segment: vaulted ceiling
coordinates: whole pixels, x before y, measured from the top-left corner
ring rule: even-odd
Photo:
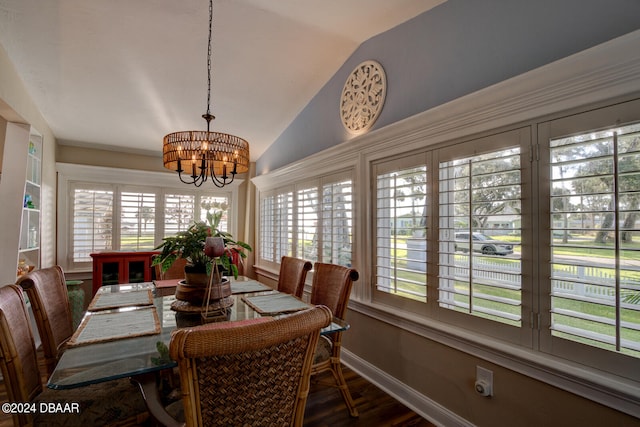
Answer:
[[[206,129],[206,123],[200,116],[206,111],[208,2],[202,0],[0,0],[0,42],[60,144],[91,145],[104,148],[160,155],[162,137],[169,132]],[[218,118],[212,123],[212,130],[234,134],[250,141],[252,161],[257,159],[288,125],[362,42],[440,4],[443,0],[216,0],[214,4],[211,112]]]

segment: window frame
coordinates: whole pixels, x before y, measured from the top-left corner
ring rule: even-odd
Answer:
[[[534,339],[531,322],[532,314],[536,309],[533,296],[533,285],[530,272],[533,264],[530,258],[526,258],[524,254],[532,254],[531,235],[531,227],[525,227],[531,220],[531,194],[531,133],[529,125],[460,141],[454,141],[435,150],[433,162],[434,176],[438,173],[441,162],[499,151],[511,147],[519,147],[520,151],[521,191],[521,204],[522,208],[521,219],[522,224],[521,231],[521,325],[517,327],[504,324],[477,316],[452,310],[436,305],[434,309],[434,317],[440,321],[446,322],[479,333],[498,338],[502,340],[531,348]],[[442,210],[440,204],[439,197],[434,196],[434,223],[437,219],[435,227],[439,228],[439,222]],[[436,234],[431,246],[439,249],[436,253],[432,253],[432,257],[439,257],[441,253],[440,247],[443,243]],[[439,178],[435,176],[432,188],[439,192]],[[438,300],[438,285],[437,280],[432,290],[435,295],[433,299]],[[440,276],[440,271],[436,270],[434,274]]]
[[[100,189],[109,188],[113,190],[114,203],[113,244],[111,251],[119,251],[120,231],[119,215],[115,213],[120,206],[120,191],[138,191],[151,192],[155,194],[155,214],[154,247],[161,243],[164,231],[163,213],[165,208],[163,196],[167,193],[176,193],[194,195],[196,218],[200,215],[199,198],[209,196],[227,198],[229,216],[228,231],[234,235],[237,231],[237,216],[232,213],[238,211],[238,187],[244,180],[238,180],[223,190],[216,188],[195,189],[182,184],[176,179],[175,174],[146,171],[142,171],[62,163],[57,163],[56,167],[58,175],[58,229],[57,238],[58,252],[58,264],[68,273],[78,273],[92,270],[92,262],[74,262],[72,250],[73,200],[72,189],[76,185],[81,185],[89,188],[93,186]]]
[[[289,222],[291,229],[291,243],[286,255],[300,258],[309,259],[302,252],[300,243],[301,223],[299,208],[299,195],[308,190],[315,190],[317,195],[316,215],[318,223],[314,230],[317,236],[316,247],[317,258],[309,260],[313,263],[318,262],[330,262],[323,259],[323,238],[324,226],[322,214],[323,200],[323,191],[325,186],[346,181],[351,181],[351,203],[352,207],[351,214],[351,262],[353,266],[353,239],[355,226],[354,201],[354,181],[352,169],[347,169],[321,175],[312,178],[301,180],[294,184],[287,184],[280,187],[258,192],[256,196],[258,200],[257,204],[259,212],[256,224],[256,235],[263,237],[264,214],[263,207],[266,200],[286,194],[291,194],[291,217]],[[260,270],[268,271],[275,273],[279,271],[280,265],[280,257],[276,252],[270,260],[263,253],[262,242],[259,242],[256,257],[256,267]],[[311,281],[313,277],[313,271],[307,277],[307,281]],[[270,243],[276,246],[276,241]]]
[[[425,233],[427,249],[432,243],[432,215],[429,209],[432,205],[430,186],[432,185],[431,166],[431,152],[413,152],[404,155],[374,160],[369,164],[371,193],[370,200],[371,224],[369,228],[370,232],[370,241],[375,242],[372,247],[378,248],[378,214],[376,193],[378,176],[400,170],[405,170],[411,168],[426,167],[425,199],[424,203],[427,208],[428,215]],[[432,297],[429,290],[429,282],[434,279],[429,275],[430,271],[429,266],[430,262],[429,255],[430,251],[426,251],[424,282],[426,289],[426,298],[424,302],[404,297],[378,289],[377,284],[377,260],[378,250],[372,250],[370,255],[371,275],[371,282],[370,289],[372,302],[396,307],[416,314],[431,313],[432,307],[431,301]]]
[[[538,136],[539,166],[537,170],[541,181],[550,181],[551,164],[548,145],[551,139],[563,136],[587,133],[591,130],[617,127],[622,124],[640,121],[640,98],[570,115],[538,123]],[[640,371],[636,368],[640,362],[639,358],[618,353],[554,336],[551,332],[551,308],[552,298],[540,298],[540,352],[570,360],[601,370],[605,366],[608,371],[640,382]],[[540,256],[538,278],[551,277],[551,233],[538,233],[538,244]],[[549,186],[540,186],[539,191],[540,205],[538,215],[538,227],[542,230],[551,228],[549,211],[551,211],[550,203],[551,197]],[[540,280],[540,294],[551,295],[551,280]]]

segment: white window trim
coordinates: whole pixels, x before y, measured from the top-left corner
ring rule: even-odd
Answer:
[[[58,222],[57,243],[57,263],[63,267],[66,273],[86,272],[86,269],[73,270],[68,268],[70,227],[68,206],[69,198],[68,190],[70,181],[80,181],[89,183],[125,185],[135,187],[151,187],[163,189],[175,189],[182,192],[191,192],[204,195],[223,195],[228,197],[231,202],[229,208],[231,212],[238,212],[239,187],[243,180],[237,179],[223,190],[210,187],[196,189],[180,182],[175,174],[158,172],[103,167],[64,163],[56,163],[56,169],[58,178],[57,201],[58,208],[57,213]],[[237,235],[238,222],[235,215],[229,215],[228,230],[232,235]]]
[[[540,122],[545,116],[577,109],[584,110],[591,106],[603,106],[619,98],[630,99],[640,94],[640,30],[600,45],[507,80],[370,133],[354,137],[348,141],[266,174],[255,177],[252,181],[258,189],[256,197],[258,201],[262,191],[316,176],[341,165],[355,168],[354,192],[361,195],[354,200],[354,217],[364,219],[355,224],[354,242],[361,242],[371,224],[367,206],[371,206],[369,184],[372,178],[368,163],[396,155],[400,146],[407,152],[425,147],[425,141],[436,144],[515,125],[528,121]],[[355,285],[350,308],[457,349],[634,416],[640,417],[640,402],[637,397],[638,383],[610,375],[556,358],[478,335],[428,319],[371,302],[370,278],[363,274]],[[354,251],[354,266],[363,272],[372,272],[371,257],[356,247]]]

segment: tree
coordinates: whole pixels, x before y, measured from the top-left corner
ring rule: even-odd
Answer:
[[[155,210],[153,207],[147,206],[142,206],[138,212],[137,215],[138,219],[141,220],[144,225],[144,231],[148,230],[147,229],[147,223],[149,222],[153,222],[155,218]]]
[[[612,132],[601,132],[596,139],[590,134],[581,135],[557,141],[557,147],[553,149],[553,157],[556,164],[561,165],[559,170],[564,172],[570,178],[564,182],[565,188],[572,190],[571,194],[580,196],[580,205],[574,208],[580,210],[603,213],[602,221],[594,239],[595,243],[604,244],[609,240],[611,232],[616,229],[616,219],[615,212],[627,212],[618,221],[623,220],[621,237],[622,241],[628,243],[632,241],[632,232],[634,228],[640,203],[640,196],[637,192],[640,187],[640,177],[637,173],[640,169],[640,156],[637,151],[640,147],[640,137],[633,133],[617,137],[617,147],[613,147],[615,140]]]
[[[470,217],[471,225],[474,229],[483,229],[487,227],[487,223],[491,217],[503,213],[520,213],[520,154],[519,149],[507,149],[500,151],[477,156],[460,162],[455,169],[455,190],[456,216]]]
[[[425,202],[426,194],[426,171],[424,167],[419,167],[401,176],[400,179],[407,185],[397,186],[395,198],[400,202],[404,202],[409,199],[411,206],[411,230],[425,230],[427,223],[427,207]]]

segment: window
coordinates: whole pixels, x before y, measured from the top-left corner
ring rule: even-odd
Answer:
[[[260,195],[260,244],[259,262],[272,268],[277,268],[283,255],[299,257],[314,262],[334,263],[349,266],[352,262],[352,188],[353,184],[349,173],[344,173],[318,178],[295,185],[293,189],[281,189]]]
[[[207,212],[214,210],[222,210],[225,212],[222,217],[218,228],[223,231],[228,231],[228,197],[218,196],[202,196],[198,197],[192,194],[181,194],[171,193],[164,195],[164,232],[163,237],[175,235],[176,233],[186,230],[198,217],[198,221],[207,221]]]
[[[175,190],[166,190],[156,187],[132,187],[124,185],[69,181],[68,214],[72,225],[69,233],[67,270],[90,268],[92,261],[90,254],[98,251],[121,250],[125,251],[152,250],[159,244],[162,238],[186,229],[197,217],[205,221],[207,209],[229,207],[229,197],[182,193]],[[227,213],[220,223],[221,230],[227,230]]]
[[[223,211],[218,228],[222,231],[228,231],[229,213],[229,201],[228,197],[220,196],[201,196],[199,204],[196,204],[196,210],[200,211],[199,220],[204,222],[208,222],[207,217],[207,213],[215,211]]]
[[[419,301],[426,302],[427,294],[426,264],[427,242],[426,237],[428,209],[426,202],[427,172],[425,155],[376,164],[374,168],[376,181],[375,234],[376,249],[375,262],[375,285],[377,290],[394,295]]]
[[[541,226],[548,226],[548,234],[545,238],[549,252],[542,274],[549,274],[549,298],[543,314],[549,326],[542,348],[559,355],[574,354],[585,363],[597,364],[597,353],[602,350],[624,356],[610,367],[615,370],[640,356],[640,119],[629,112],[634,109],[622,104],[615,106],[558,120],[541,126],[541,158],[549,159],[543,171],[550,184],[548,192],[540,192],[548,201],[549,213]],[[584,346],[593,347],[592,351],[580,351]]]

